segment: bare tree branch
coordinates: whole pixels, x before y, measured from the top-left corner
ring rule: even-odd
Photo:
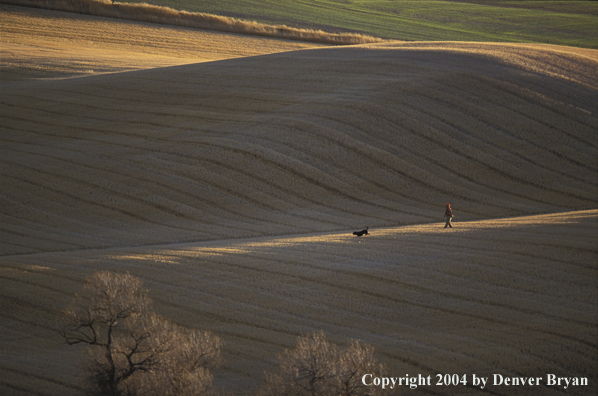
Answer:
[[[385,369],[375,360],[373,348],[358,341],[352,340],[346,348],[340,348],[328,342],[323,332],[319,332],[305,337],[299,337],[296,348],[284,352],[279,358],[279,366],[276,372],[266,374],[266,381],[258,392],[258,396],[365,396],[382,394],[382,390],[377,387],[367,387],[361,381],[364,374],[378,375]]]
[[[182,328],[154,314],[150,308],[151,303],[140,279],[127,274],[116,274],[104,271],[94,274],[86,279],[82,290],[62,312],[60,317],[62,325],[60,333],[68,345],[87,344],[89,357],[87,389],[90,395],[129,396],[183,396],[204,394],[212,385],[212,377],[208,370],[209,367],[217,367],[222,361],[220,353],[222,343],[219,338],[207,332]]]

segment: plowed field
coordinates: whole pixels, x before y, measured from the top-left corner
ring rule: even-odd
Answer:
[[[589,377],[588,387],[509,386],[420,387],[412,394],[593,395],[598,391],[598,245],[598,51],[558,46],[480,43],[388,43],[346,47],[329,47],[128,23],[2,6],[2,84],[0,98],[0,302],[1,311],[0,394],[75,395],[82,350],[65,345],[53,330],[54,315],[68,303],[85,277],[97,270],[129,271],[145,280],[160,312],[181,324],[209,329],[225,339],[226,366],[216,374],[217,384],[240,394],[252,394],[274,363],[275,356],[302,334],[323,329],[338,344],[356,337],[375,346],[393,376],[449,374],[520,377]],[[443,229],[444,204],[451,203],[455,214],[454,229]],[[358,239],[350,233],[369,225],[372,234]],[[103,40],[100,31],[119,32]]]

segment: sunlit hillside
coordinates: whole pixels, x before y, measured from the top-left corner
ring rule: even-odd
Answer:
[[[94,17],[73,13],[52,11],[0,4],[1,35],[0,58],[0,82],[5,84],[30,79],[52,79],[144,69],[243,57],[317,47],[319,45],[296,41],[271,40],[253,36],[217,33],[209,31]]]

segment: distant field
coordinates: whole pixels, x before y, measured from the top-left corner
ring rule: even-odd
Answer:
[[[13,83],[20,80],[65,78],[86,75],[127,71],[260,55],[322,46],[299,41],[278,40],[254,36],[231,34],[157,24],[146,24],[119,19],[101,18],[80,14],[0,4],[2,42],[0,48],[0,82]]]
[[[355,31],[380,37],[402,40],[483,41],[544,43],[594,48],[598,48],[598,2],[592,1],[452,1],[318,0],[297,1],[293,0],[225,0],[219,1],[161,0],[133,1],[126,2],[143,2],[196,12],[205,12],[270,23],[283,23],[291,26],[320,28],[332,31]]]

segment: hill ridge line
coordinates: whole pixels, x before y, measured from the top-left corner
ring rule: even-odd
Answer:
[[[2,259],[14,257],[32,257],[43,255],[65,254],[80,252],[102,251],[153,248],[183,247],[210,248],[215,248],[219,247],[206,245],[228,244],[232,245],[263,241],[289,240],[296,239],[307,239],[315,237],[336,236],[346,236],[353,239],[358,238],[351,235],[353,229],[341,231],[313,232],[260,236],[237,238],[229,238],[199,241],[179,242],[116,246],[97,247],[70,249],[18,254],[0,255]],[[383,232],[387,235],[396,230],[420,227],[425,227],[428,232],[438,229],[435,233],[444,232],[463,232],[486,227],[467,227],[467,225],[484,224],[495,222],[499,224],[487,229],[505,227],[505,222],[515,221],[516,225],[528,224],[532,226],[545,224],[547,221],[541,221],[526,223],[516,221],[537,218],[563,218],[569,215],[576,214],[580,217],[598,217],[598,208],[571,211],[535,214],[529,215],[466,221],[452,223],[457,225],[452,230],[443,231],[442,222],[419,223],[396,226],[370,228],[370,232]],[[375,233],[363,238],[375,238]]]

